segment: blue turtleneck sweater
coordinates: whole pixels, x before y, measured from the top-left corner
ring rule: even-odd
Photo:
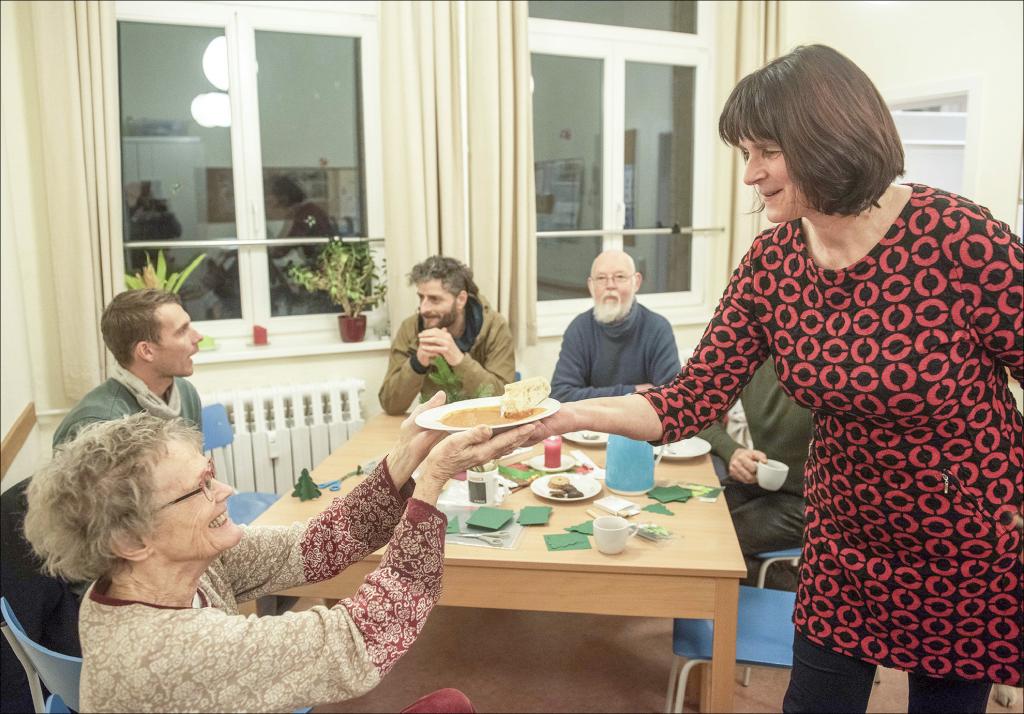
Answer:
[[[665,318],[634,302],[630,312],[620,321],[608,324],[597,322],[592,309],[576,316],[566,331],[551,384],[551,396],[563,403],[595,397],[618,396],[633,393],[637,384],[649,383],[657,386],[671,380],[680,370],[678,351],[670,324]]]

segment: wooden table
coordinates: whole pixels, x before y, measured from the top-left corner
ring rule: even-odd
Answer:
[[[715,623],[712,662],[701,687],[701,710],[721,712],[733,711],[738,582],[747,572],[723,496],[712,504],[696,500],[667,504],[675,515],[668,516],[646,512],[632,518],[666,526],[678,537],[659,544],[634,537],[622,554],[604,555],[596,549],[548,552],[541,536],[590,519],[585,510],[592,507],[592,501],[560,504],[537,497],[527,486],[512,493],[502,506],[515,509],[525,505],[555,505],[549,525],[526,527],[515,551],[447,544],[441,605],[651,617],[712,619]],[[401,418],[378,415],[312,472],[317,483],[331,480],[370,460],[382,457],[394,444]],[[380,550],[331,580],[279,593],[317,598],[340,599],[352,595],[381,558]],[[280,525],[310,518],[324,509],[336,492],[324,491],[324,497],[306,502],[285,495],[259,517],[253,525]],[[663,460],[657,468],[656,479],[719,485],[708,456],[682,461]],[[565,441],[566,454],[577,447],[603,466],[603,447],[583,447]],[[341,495],[352,489],[357,479],[344,482]],[[643,496],[629,498],[642,505],[654,502]]]

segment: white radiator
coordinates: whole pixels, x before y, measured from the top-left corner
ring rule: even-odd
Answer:
[[[213,451],[218,478],[242,492],[252,491],[290,493],[303,468],[312,469],[364,425],[358,395],[366,386],[362,380],[350,379],[322,383],[260,388],[250,390],[218,392],[202,396],[203,404],[224,403],[234,432],[233,444]]]

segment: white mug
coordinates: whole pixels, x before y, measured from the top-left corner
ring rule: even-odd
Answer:
[[[497,470],[483,472],[467,471],[467,482],[470,502],[490,506],[496,506],[501,504],[508,493],[508,488],[499,481]]]
[[[597,548],[601,552],[607,554],[616,554],[621,552],[625,549],[627,540],[638,531],[638,526],[631,524],[623,518],[618,516],[603,516],[593,520],[593,533]]]
[[[784,483],[788,475],[789,467],[784,463],[774,460],[768,459],[767,461],[758,463],[756,473],[757,481],[760,487],[766,490],[772,491],[776,491],[780,489]]]

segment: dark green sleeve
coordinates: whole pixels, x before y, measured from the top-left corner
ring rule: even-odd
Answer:
[[[711,444],[713,454],[723,459],[727,465],[728,465],[735,450],[744,446],[736,441],[728,434],[724,425],[721,421],[716,423],[699,433],[698,436]]]

